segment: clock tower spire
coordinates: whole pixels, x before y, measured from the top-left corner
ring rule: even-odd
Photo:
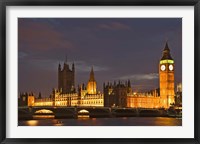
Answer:
[[[174,103],[174,95],[175,97],[174,90],[174,61],[172,57],[171,56],[169,47],[167,42],[166,42],[159,65],[159,77],[160,89],[161,107],[168,108],[171,106],[169,105]]]

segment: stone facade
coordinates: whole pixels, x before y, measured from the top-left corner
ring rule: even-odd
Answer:
[[[97,84],[94,75],[93,67],[91,70],[87,86],[83,85],[78,86],[78,90],[76,93],[75,86],[75,67],[72,63],[72,69],[70,69],[68,64],[65,62],[62,70],[60,63],[58,69],[58,89],[53,90],[51,98],[36,98],[32,95],[24,94],[26,95],[20,95],[19,101],[19,105],[38,106],[91,106],[96,107],[94,106],[109,107],[122,107],[145,108],[168,108],[175,103],[174,80],[174,61],[171,56],[169,48],[167,42],[162,54],[162,57],[159,64],[159,84],[160,88],[149,92],[143,93],[137,93],[132,91],[130,79],[124,83],[120,82],[122,81],[111,83],[103,84],[103,94],[97,91]],[[177,94],[181,95],[182,100],[182,92],[178,91]]]
[[[72,69],[70,69],[68,64],[66,63],[68,62],[64,62],[64,65],[62,70],[60,63],[58,67],[58,88],[60,92],[61,90],[61,93],[66,94],[70,93],[75,92],[75,67],[73,63],[72,65]]]

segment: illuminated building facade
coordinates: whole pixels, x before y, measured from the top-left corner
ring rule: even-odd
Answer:
[[[164,48],[162,57],[160,61],[159,68],[159,74],[160,92],[161,102],[164,108],[168,108],[170,105],[174,103],[175,90],[174,89],[174,61],[172,57],[171,58],[170,50],[167,43],[166,42],[165,48]]]
[[[127,98],[127,107],[142,108],[157,108],[164,107],[161,104],[161,99],[158,94],[158,89],[154,90],[150,91],[152,92],[140,93],[128,93]]]
[[[78,95],[82,93],[80,92],[78,93],[66,94],[62,94],[58,91],[55,90],[53,96],[54,101],[53,105],[56,106],[69,106],[67,107],[74,106],[90,106],[103,107],[103,94],[91,94],[83,93],[81,94],[83,95]],[[82,92],[82,89],[78,89],[81,90]]]
[[[143,93],[139,93],[133,92],[131,88],[130,81],[123,83],[119,81],[119,82],[117,85],[114,81],[114,84],[110,83],[109,82],[106,86],[104,83],[104,106],[107,107],[125,107],[142,108],[159,108],[161,107],[159,93],[158,89],[149,92]]]
[[[20,97],[18,99],[18,105],[21,106],[34,106],[35,101],[35,97],[33,93],[32,92],[30,93],[20,93]]]
[[[175,95],[174,92],[174,61],[171,56],[170,51],[167,42],[163,51],[162,57],[159,64],[159,77],[160,89],[154,90],[150,93],[136,93],[132,92],[130,84],[130,80],[128,83],[123,84],[120,82],[116,85],[115,81],[114,84],[108,83],[106,86],[104,83],[104,106],[109,107],[115,106],[118,107],[124,107],[145,108],[169,108],[174,102]]]
[[[102,106],[109,107],[121,107],[144,108],[168,108],[175,103],[174,80],[174,61],[171,56],[169,48],[167,42],[163,51],[161,59],[159,63],[159,84],[160,88],[149,92],[143,93],[136,93],[132,91],[130,79],[124,83],[120,82],[122,81],[111,83],[103,84],[103,94],[97,91],[97,84],[94,75],[93,67],[91,70],[87,86],[83,84],[78,86],[77,93],[74,86],[75,82],[75,68],[73,63],[72,66],[72,70],[69,69],[69,65],[65,61],[63,69],[61,69],[61,65],[59,63],[58,70],[58,89],[53,90],[51,98],[36,98],[32,95],[20,95],[19,102],[21,105],[36,106],[91,106],[96,107],[94,106],[104,107]],[[177,94],[181,95],[182,100],[182,92],[178,91]]]
[[[182,105],[182,83],[178,83],[180,84],[177,84],[177,88],[175,98],[175,105],[179,105],[178,106]]]
[[[36,98],[35,101],[34,106],[53,106],[53,99],[51,98],[41,98],[43,99]]]
[[[90,77],[87,85],[87,90],[88,94],[96,94],[96,88],[97,86],[94,76],[93,66],[90,73]]]
[[[99,93],[101,92],[97,93],[96,81],[95,80],[93,68],[92,68],[90,73],[90,77],[86,88],[84,84],[83,84],[80,86],[78,86],[78,92],[73,92],[73,91],[69,93],[64,93],[62,90],[64,89],[53,89],[52,95],[51,98],[49,98],[35,99],[34,107],[35,106],[69,106],[67,107],[74,106],[87,106],[104,107],[103,94]]]

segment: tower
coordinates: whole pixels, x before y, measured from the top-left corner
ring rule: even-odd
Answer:
[[[94,76],[93,66],[90,73],[90,77],[87,85],[87,90],[88,94],[96,94],[96,86],[97,88],[96,82]]]
[[[128,80],[127,85],[127,93],[131,93],[132,91],[131,84],[130,80]]]
[[[70,69],[68,64],[67,63],[67,59],[64,63],[63,69],[62,69],[60,64],[59,63],[58,70],[58,88],[61,92],[63,94],[71,93],[75,92],[75,67],[73,62],[72,67],[72,69]]]
[[[167,41],[166,44],[162,54],[162,57],[159,64],[159,77],[160,89],[161,107],[168,108],[170,107],[170,104],[174,103],[174,95],[175,97],[174,90],[174,61],[172,57],[171,58],[170,50],[168,46],[168,45]]]
[[[124,84],[120,81],[119,81],[117,85],[115,81],[114,84],[113,84],[109,82],[108,83],[108,84],[103,83],[105,84],[103,85],[104,95],[104,107],[116,107],[114,106],[121,107],[127,107],[127,94],[132,91],[131,90],[130,80],[127,80],[129,81]]]

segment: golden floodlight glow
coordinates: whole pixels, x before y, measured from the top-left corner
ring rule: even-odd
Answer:
[[[42,110],[39,110],[35,112],[36,114],[39,113],[54,113],[50,110],[44,109],[40,109]]]
[[[162,60],[161,59],[160,64],[168,63],[173,64],[174,62],[174,60]]]
[[[39,121],[34,120],[31,120],[27,121],[28,125],[31,126],[37,126],[38,122]]]
[[[81,110],[77,113],[88,113],[90,112],[84,109],[82,110]]]

